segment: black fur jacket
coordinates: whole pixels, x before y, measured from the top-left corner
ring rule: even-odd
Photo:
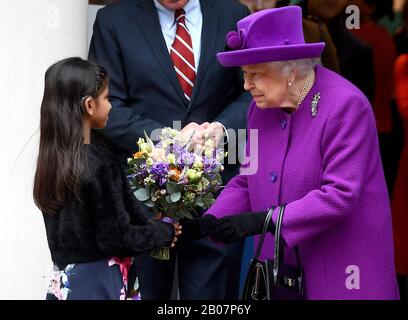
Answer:
[[[152,222],[147,220],[141,211],[131,189],[122,167],[113,154],[102,146],[90,144],[84,146],[90,173],[82,180],[80,192],[81,202],[73,200],[67,200],[61,210],[56,214],[43,213],[48,242],[53,262],[59,266],[64,266],[68,264],[96,261],[110,256],[123,257],[128,257],[146,253],[153,249],[170,244],[174,236],[174,229],[172,225],[164,222]]]

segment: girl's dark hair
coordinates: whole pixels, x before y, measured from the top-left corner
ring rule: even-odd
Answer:
[[[91,96],[95,98],[101,93],[108,83],[107,73],[103,68],[80,58],[75,57],[62,60],[49,67],[45,75],[45,85],[44,94],[41,106],[40,135],[39,153],[34,181],[33,195],[35,204],[45,213],[57,213],[66,199],[70,197],[76,197],[80,202],[79,193],[80,178],[87,173],[86,159],[83,150],[84,141],[83,130],[83,118],[85,110],[83,104],[82,97]]]

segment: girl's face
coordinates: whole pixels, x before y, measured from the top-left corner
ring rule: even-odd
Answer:
[[[110,86],[106,85],[102,92],[94,99],[95,103],[94,111],[92,115],[90,115],[90,123],[91,127],[97,129],[101,129],[105,127],[107,123],[109,117],[108,116],[111,109],[111,105],[108,99],[109,95],[109,87]]]

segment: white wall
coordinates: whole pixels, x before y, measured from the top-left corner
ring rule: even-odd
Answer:
[[[88,44],[90,43],[93,31],[93,26],[97,13],[98,10],[104,6],[100,5],[89,5],[88,10]]]
[[[86,57],[88,41],[87,0],[0,0],[0,96],[1,100],[0,125],[0,262],[0,299],[43,299],[45,295],[46,276],[51,267],[51,263],[41,214],[33,204],[32,195],[32,185],[37,153],[40,106],[43,90],[43,79],[46,68],[57,60],[71,56]]]

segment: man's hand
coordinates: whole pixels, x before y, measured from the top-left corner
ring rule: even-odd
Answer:
[[[204,132],[210,123],[206,122],[200,125],[196,122],[192,122],[187,125],[181,130],[181,134],[184,140],[188,141],[192,135],[192,137],[190,145],[190,149],[194,149],[198,144],[199,146],[203,145],[204,141],[203,136],[204,138]]]
[[[223,139],[225,133],[223,125],[219,122],[211,122],[207,127],[204,132],[204,139],[209,139],[213,141],[215,147],[217,147],[222,139]]]

